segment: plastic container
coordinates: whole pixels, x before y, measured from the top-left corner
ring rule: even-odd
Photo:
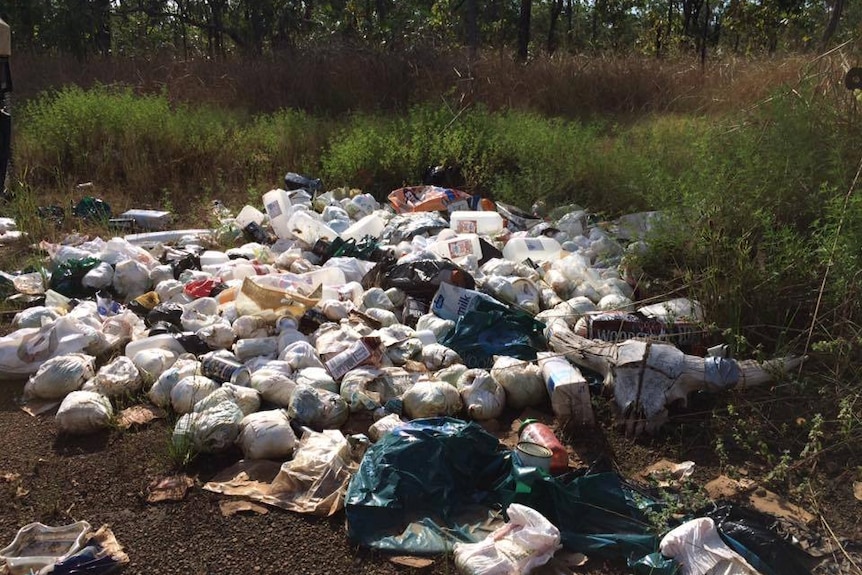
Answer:
[[[312,247],[319,240],[323,239],[331,242],[340,236],[321,220],[313,216],[307,211],[298,211],[292,215],[288,221],[288,228],[293,236],[300,239]]]
[[[552,452],[549,468],[549,472],[554,475],[562,474],[568,470],[568,454],[565,448],[556,436],[554,432],[550,427],[535,420],[528,419],[523,422],[519,430],[519,442],[534,443],[546,448]]]
[[[10,545],[0,550],[0,560],[4,560],[11,575],[22,575],[36,572],[73,554],[80,549],[91,527],[87,521],[79,521],[72,524],[54,527],[45,525],[41,523],[31,523],[21,528]]]
[[[236,223],[240,229],[244,229],[248,225],[253,223],[259,226],[263,223],[265,216],[261,211],[250,205],[246,205],[235,218]]]
[[[471,233],[487,235],[493,235],[499,233],[503,228],[503,218],[495,211],[456,211],[451,214],[450,219],[450,228],[459,233]]]
[[[290,216],[291,201],[286,191],[281,189],[276,189],[270,191],[263,195],[263,203],[267,214],[270,220],[270,224],[277,236],[282,239],[290,239],[292,237],[288,223]]]
[[[521,441],[516,445],[516,451],[518,458],[523,466],[540,468],[549,473],[550,469],[553,453],[550,449],[538,444],[529,442]]]
[[[578,426],[591,426],[595,424],[588,383],[578,368],[574,366],[563,356],[559,356],[552,353],[540,353],[538,364],[541,369],[554,414],[560,421],[566,421]]]
[[[200,262],[202,269],[206,266],[219,266],[228,262],[229,258],[226,253],[220,251],[210,250],[206,250],[200,256]]]
[[[133,341],[127,344],[125,350],[125,356],[133,359],[139,352],[152,349],[164,349],[175,352],[179,355],[185,353],[185,349],[173,334],[160,334]]]
[[[376,239],[380,237],[385,226],[385,222],[377,215],[372,213],[362,218],[351,225],[341,234],[342,239],[359,241],[369,234]]]
[[[545,237],[529,238],[516,237],[509,240],[504,247],[502,251],[504,258],[511,261],[520,262],[529,259],[535,262],[555,260],[559,258],[561,253],[561,244],[554,239]]]
[[[459,234],[452,238],[436,242],[428,246],[428,249],[444,258],[447,258],[457,262],[471,256],[481,259],[481,246],[477,234]]]

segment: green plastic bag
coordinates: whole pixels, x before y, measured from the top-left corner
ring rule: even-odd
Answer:
[[[93,295],[96,290],[83,287],[82,282],[83,277],[92,269],[102,263],[99,259],[90,257],[80,259],[74,259],[57,265],[51,275],[50,286],[51,289],[65,296],[72,298],[85,298]]]

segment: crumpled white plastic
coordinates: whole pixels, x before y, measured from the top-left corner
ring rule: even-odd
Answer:
[[[536,510],[513,502],[506,510],[510,522],[489,535],[486,539],[477,543],[469,544],[457,543],[454,547],[455,566],[462,575],[517,575],[528,574],[535,568],[547,563],[561,546],[559,530]]]
[[[660,543],[660,551],[665,556],[675,559],[682,566],[682,575],[759,575],[759,572],[746,562],[744,558],[727,546],[722,540],[712,518],[703,517],[691,520],[675,528],[666,534]]]

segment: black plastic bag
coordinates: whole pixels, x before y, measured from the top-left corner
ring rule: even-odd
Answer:
[[[161,303],[147,313],[145,318],[145,326],[151,327],[158,323],[163,322],[181,327],[181,317],[183,312],[183,308],[180,304],[174,303]]]
[[[723,541],[763,575],[806,575],[810,574],[813,561],[812,557],[780,535],[776,528],[777,522],[772,516],[725,501],[718,501],[713,508],[702,514],[713,519]]]
[[[450,260],[418,260],[402,264],[394,264],[387,268],[382,269],[380,274],[379,285],[382,289],[398,288],[409,296],[427,302],[431,302],[441,283],[448,283],[468,289],[475,289],[475,281],[471,274]]]

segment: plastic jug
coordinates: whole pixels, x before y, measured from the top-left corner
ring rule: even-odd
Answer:
[[[316,218],[307,211],[298,211],[292,215],[288,221],[288,228],[293,236],[300,239],[312,247],[319,239],[324,239],[330,242],[339,237],[338,233],[333,230],[318,218]]]
[[[481,259],[481,246],[477,234],[459,234],[449,239],[438,241],[428,246],[428,249],[444,258],[447,258],[457,262],[471,256]]]
[[[555,260],[559,258],[561,253],[561,244],[552,238],[543,237],[531,238],[516,237],[509,240],[504,247],[502,251],[504,258],[511,261],[520,262],[529,259],[535,262]]]
[[[270,191],[263,195],[263,201],[266,212],[270,220],[271,227],[277,236],[282,239],[291,239],[292,237],[288,223],[290,216],[291,201],[286,191],[281,189],[276,189]]]
[[[127,344],[124,352],[126,356],[133,359],[141,351],[153,349],[164,349],[175,352],[178,355],[185,353],[185,349],[173,334],[160,334],[133,341]]]
[[[202,270],[206,266],[220,266],[228,262],[229,258],[226,253],[220,251],[210,250],[206,250],[199,257]]]
[[[495,211],[455,211],[450,216],[450,228],[459,233],[471,233],[488,235],[492,235],[500,232],[503,228],[503,218]]]
[[[247,226],[252,223],[259,225],[263,223],[265,216],[261,211],[250,205],[246,205],[235,218],[236,223],[240,229],[244,229]]]
[[[342,239],[359,241],[367,235],[369,235],[375,238],[379,238],[383,231],[385,224],[382,218],[375,214],[369,214],[351,225],[341,234]]]

